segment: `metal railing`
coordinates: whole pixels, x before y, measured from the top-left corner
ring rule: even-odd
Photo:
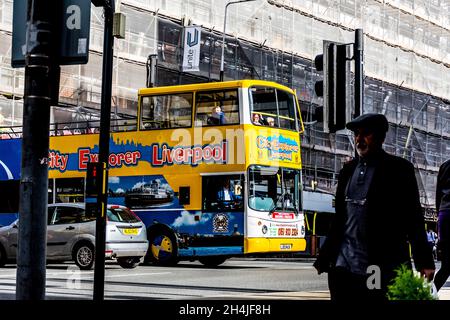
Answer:
[[[93,134],[98,134],[100,131],[100,120],[85,120],[87,121],[50,123],[50,136],[63,136],[70,135]],[[137,131],[137,119],[119,119],[121,120],[111,119],[110,132],[116,132]],[[13,139],[22,137],[22,126],[0,126],[0,139]]]

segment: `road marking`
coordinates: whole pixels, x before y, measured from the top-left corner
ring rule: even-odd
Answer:
[[[154,275],[170,274],[173,272],[161,272],[157,273],[147,273],[127,274],[109,275],[105,275],[105,278],[111,278],[122,277],[137,276]]]
[[[0,275],[0,278],[11,278],[9,277],[14,278],[16,277],[16,273],[9,275]]]
[[[134,273],[124,274],[115,274],[111,275],[105,274],[105,278],[112,278],[125,277],[142,276],[157,275],[170,274],[173,272],[161,272],[155,273],[157,272],[153,273],[138,273],[132,274]],[[84,280],[94,279],[94,276],[89,276],[85,277],[84,275],[88,272],[80,272],[81,279]],[[65,275],[68,273],[57,273],[57,275]],[[50,280],[55,279],[55,280],[59,278],[51,278],[47,280]],[[90,274],[94,273],[95,272],[91,271]]]
[[[137,273],[135,274],[131,273],[127,274],[105,275],[105,278],[126,277],[151,275],[156,275],[169,274],[173,272],[159,272],[157,273]],[[48,273],[46,274],[47,278],[50,276],[67,275],[69,271],[64,271],[66,272],[60,272]],[[80,271],[81,278],[86,279],[93,278],[93,276],[89,277],[84,277],[84,275],[88,274],[92,274],[95,272],[93,271]],[[0,278],[14,278],[16,277],[16,273],[9,275],[0,275]]]

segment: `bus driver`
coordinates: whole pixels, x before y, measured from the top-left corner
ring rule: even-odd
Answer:
[[[234,190],[233,189],[230,184],[230,180],[231,179],[227,178],[223,181],[222,187],[217,193],[217,200],[219,203],[219,207],[225,209],[236,209],[240,207],[241,205],[241,199],[240,195],[235,194]]]

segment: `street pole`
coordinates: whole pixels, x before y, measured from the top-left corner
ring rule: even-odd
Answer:
[[[149,88],[153,87],[157,85],[157,75],[158,55],[156,54],[150,54],[147,59],[146,66],[147,72],[147,76],[146,87]]]
[[[363,113],[364,91],[364,73],[363,69],[364,61],[364,52],[363,33],[363,29],[356,29],[355,32],[354,55],[355,65],[355,77],[354,92],[355,108],[355,112],[354,116],[355,118]]]
[[[227,14],[228,6],[234,4],[244,2],[257,1],[255,0],[241,0],[239,1],[234,1],[227,3],[225,7],[224,20],[223,34],[221,50],[221,57],[220,76],[220,81],[223,81],[224,79],[224,52],[225,42],[226,26]]]
[[[102,77],[101,112],[100,119],[99,150],[99,162],[103,169],[98,172],[98,181],[102,182],[98,184],[101,188],[98,193],[97,206],[95,249],[94,282],[94,287],[93,298],[96,302],[104,300],[105,256],[106,226],[107,195],[108,167],[110,132],[110,121],[112,86],[113,47],[114,43],[113,32],[113,18],[115,9],[114,0],[105,0],[103,4],[104,10],[104,35]]]
[[[25,79],[23,117],[22,155],[19,212],[16,294],[16,300],[45,300],[46,264],[46,248],[48,185],[48,168],[47,164],[49,145],[50,102],[51,100],[50,71],[55,60],[52,56],[53,46],[52,25],[51,21],[54,14],[53,7],[48,5],[47,0],[28,0],[27,7],[27,32],[25,62]]]

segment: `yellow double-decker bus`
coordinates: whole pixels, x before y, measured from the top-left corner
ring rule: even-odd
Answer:
[[[173,264],[180,260],[198,260],[207,266],[215,266],[224,262],[228,257],[253,253],[301,252],[306,249],[304,218],[301,206],[301,161],[300,134],[303,130],[299,105],[294,91],[277,83],[255,80],[242,80],[139,89],[139,104],[135,122],[122,123],[123,131],[112,132],[110,136],[108,203],[126,205],[136,213],[146,225],[150,246],[146,259],[161,264]],[[50,137],[49,163],[49,202],[83,200],[87,163],[98,160],[98,134],[93,130],[86,130],[78,134],[55,136]],[[14,156],[5,149],[6,144],[20,143],[20,139],[0,140],[0,159],[13,178],[18,180],[8,164]]]

